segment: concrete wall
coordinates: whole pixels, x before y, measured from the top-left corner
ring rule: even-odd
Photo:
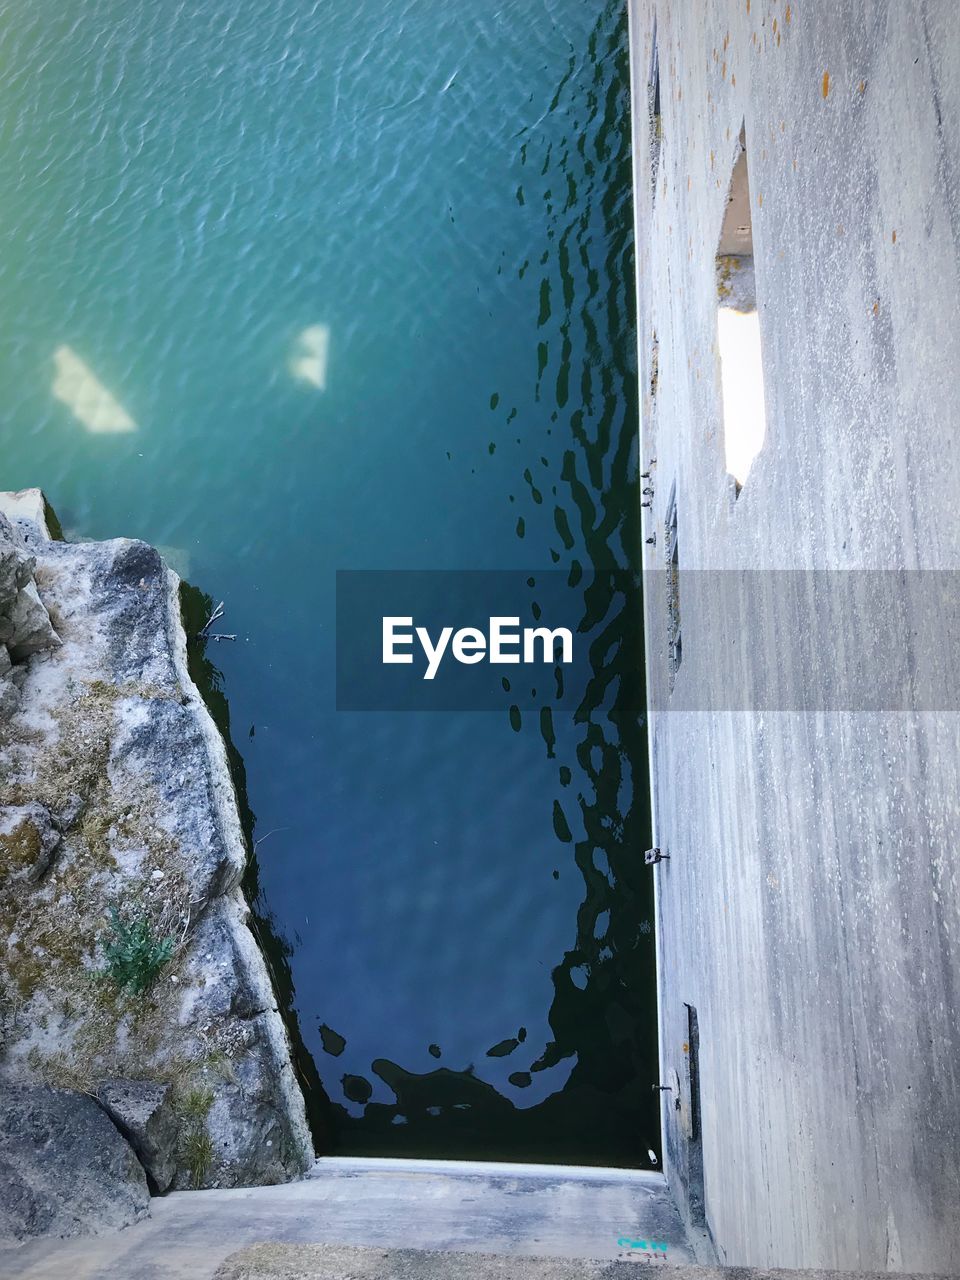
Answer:
[[[658,865],[663,1079],[667,1175],[696,1219],[701,1153],[703,1206],[721,1261],[760,1266],[960,1273],[960,719],[956,711],[798,710],[789,697],[740,710],[706,709],[710,653],[738,638],[719,640],[707,593],[683,589],[690,569],[960,569],[960,243],[960,5],[954,0],[794,0],[631,0],[643,462],[653,459],[646,567],[662,570],[668,499],[676,486],[683,657],[672,696],[667,679],[668,617],[662,576],[652,577],[646,598],[656,839],[671,859]],[[717,343],[715,255],[742,123],[746,130],[767,419],[766,442],[738,499],[724,463]],[[844,616],[827,636],[867,678],[911,643],[910,616]],[[740,668],[746,686],[792,661],[764,641],[741,635]],[[655,192],[647,90],[655,28],[661,77],[661,142]],[[688,1003],[699,1021],[702,1142],[690,1122]],[[948,661],[957,664],[956,632],[944,631]]]

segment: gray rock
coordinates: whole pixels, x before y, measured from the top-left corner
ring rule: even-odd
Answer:
[[[161,1195],[169,1189],[176,1173],[179,1123],[172,1104],[170,1084],[138,1080],[114,1079],[101,1082],[96,1091],[97,1099],[132,1146],[140,1160],[154,1189]]]
[[[48,613],[39,596],[34,578],[36,559],[28,550],[21,534],[0,512],[0,643],[7,651],[6,658],[17,662],[41,650],[59,646],[61,642],[50,621]]]
[[[0,677],[0,724],[18,712],[21,703],[20,691],[13,681]]]
[[[47,611],[40,598],[35,582],[31,580],[20,588],[9,612],[12,633],[7,643],[10,656],[14,662],[19,662],[33,654],[49,648],[59,647],[61,642],[51,623]]]
[[[83,798],[75,793],[70,793],[58,808],[51,816],[55,825],[60,831],[65,833],[71,830],[76,824],[85,811],[86,804]]]
[[[285,1045],[277,1038],[277,1015],[273,993],[260,977],[260,957],[249,931],[240,931],[237,904],[222,896],[212,902],[197,924],[193,949],[182,972],[193,1018],[202,1025],[229,1025],[237,1050],[222,1070],[208,1075],[204,1082],[215,1098],[203,1124],[212,1145],[212,1159],[201,1185],[222,1187],[281,1183],[305,1171],[313,1152],[296,1122],[296,1113],[289,1099],[297,1087]],[[189,1169],[180,1169],[174,1188],[187,1189],[193,1185]]]
[[[72,1091],[29,1086],[0,1087],[0,1242],[9,1243],[40,1235],[73,1236],[119,1229],[144,1218],[149,1213],[149,1194],[143,1170],[132,1149],[94,1099]]]
[[[28,674],[25,664],[21,663],[12,667],[7,677],[7,681],[13,685],[18,691],[22,691],[24,685]]]
[[[13,880],[21,879],[33,884],[46,873],[63,838],[45,807],[38,803],[30,802],[22,805],[0,807],[0,872],[6,878]]]
[[[8,608],[24,583],[29,580],[36,564],[30,560],[21,536],[9,520],[0,512],[0,612]]]
[[[6,517],[0,514],[0,607],[6,605],[17,593],[21,584],[19,580],[20,568],[23,559],[22,548],[12,525]]]

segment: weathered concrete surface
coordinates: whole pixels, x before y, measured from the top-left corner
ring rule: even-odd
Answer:
[[[0,990],[0,1081],[49,1083],[95,1093],[104,1080],[169,1084],[176,1123],[148,1124],[153,1148],[145,1158],[159,1184],[179,1185],[226,1186],[279,1181],[303,1172],[312,1158],[312,1144],[283,1026],[266,968],[251,932],[240,886],[246,851],[223,742],[188,671],[177,578],[152,548],[133,540],[72,544],[48,539],[40,494],[31,504],[18,494],[8,501],[36,581],[63,644],[28,656],[17,666],[17,706],[0,718]],[[130,923],[146,925],[153,943],[170,942],[142,990],[115,980],[107,965],[111,907]]]
[[[522,1258],[593,1259],[605,1264],[620,1259],[637,1266],[646,1258],[659,1269],[696,1260],[661,1175],[628,1171],[470,1163],[332,1159],[318,1160],[307,1180],[276,1187],[176,1193],[153,1201],[151,1219],[111,1237],[68,1242],[35,1241],[14,1253],[0,1253],[0,1275],[32,1280],[124,1280],[143,1274],[154,1280],[208,1280],[228,1255],[254,1243],[344,1244],[390,1250],[438,1250],[457,1260],[463,1252],[500,1255],[518,1266]],[[555,1274],[548,1269],[533,1269],[530,1276]]]
[[[606,1262],[589,1259],[566,1260],[542,1258],[521,1258],[463,1253],[452,1254],[417,1250],[379,1250],[338,1246],[256,1245],[230,1256],[216,1273],[215,1280],[627,1280],[638,1275],[635,1263],[624,1261]],[[675,1280],[827,1280],[838,1273],[732,1269],[700,1266],[682,1266],[670,1270]]]
[[[70,1092],[42,1087],[0,1087],[0,1247],[37,1235],[70,1236],[117,1230],[142,1219],[148,1214],[149,1195],[144,1172],[130,1147],[93,1099]]]
[[[525,1258],[467,1253],[444,1253],[410,1249],[377,1249],[330,1245],[261,1245],[252,1246],[229,1257],[216,1273],[215,1280],[446,1280],[449,1276],[462,1280],[592,1280],[630,1280],[636,1276],[633,1263],[620,1261],[605,1262],[588,1259]]]
[[[951,0],[787,5],[766,0],[631,0],[643,462],[652,466],[653,506],[645,515],[647,567],[662,569],[668,500],[676,484],[683,655],[675,690],[688,711],[655,710],[650,722],[656,842],[671,858],[658,866],[662,1058],[666,1174],[695,1213],[701,1160],[704,1209],[722,1260],[742,1265],[960,1273],[960,726],[956,710],[912,712],[695,710],[716,637],[713,619],[682,586],[687,569],[960,569],[960,411],[954,389],[960,361],[960,7]],[[754,259],[763,351],[767,438],[738,500],[724,465],[716,312],[715,257],[738,137],[744,122],[750,173]],[[911,640],[910,619],[868,619],[869,636],[848,615],[822,656],[883,664]],[[655,706],[668,707],[666,590],[647,595],[648,673]],[[702,1142],[691,1136],[688,1004],[699,1021]],[[746,682],[790,659],[740,635]],[[648,112],[655,18],[660,72],[661,127],[655,135]],[[955,636],[945,631],[945,660],[956,663]]]

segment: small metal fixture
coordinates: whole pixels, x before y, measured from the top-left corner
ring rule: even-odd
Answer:
[[[652,496],[654,493],[654,489],[648,486],[643,488],[642,493],[646,496]]]
[[[652,1086],[652,1091],[659,1092],[674,1092],[674,1086],[670,1085],[656,1084]],[[681,1099],[679,1095],[679,1080],[676,1092],[677,1096],[673,1099],[675,1111],[681,1111]]]
[[[657,541],[656,537],[656,533],[653,534],[645,538],[645,543],[648,545],[655,546]]]
[[[641,502],[641,508],[647,508],[647,509],[652,507],[652,502],[649,500]]]
[[[645,865],[655,865],[664,860],[669,860],[671,855],[662,853],[661,848],[653,848],[645,851],[644,856]]]
[[[646,480],[650,479],[652,474],[649,470],[641,473],[641,479]]]

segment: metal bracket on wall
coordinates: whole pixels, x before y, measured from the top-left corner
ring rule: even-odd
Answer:
[[[644,856],[645,865],[655,865],[664,860],[670,860],[670,855],[662,852],[660,848],[653,848],[645,851]]]
[[[676,1093],[677,1096],[674,1099],[674,1110],[680,1110],[681,1106],[681,1100],[679,1096],[679,1091],[674,1089],[674,1086],[670,1085],[655,1084],[651,1086],[652,1091],[661,1092],[667,1092]]]

